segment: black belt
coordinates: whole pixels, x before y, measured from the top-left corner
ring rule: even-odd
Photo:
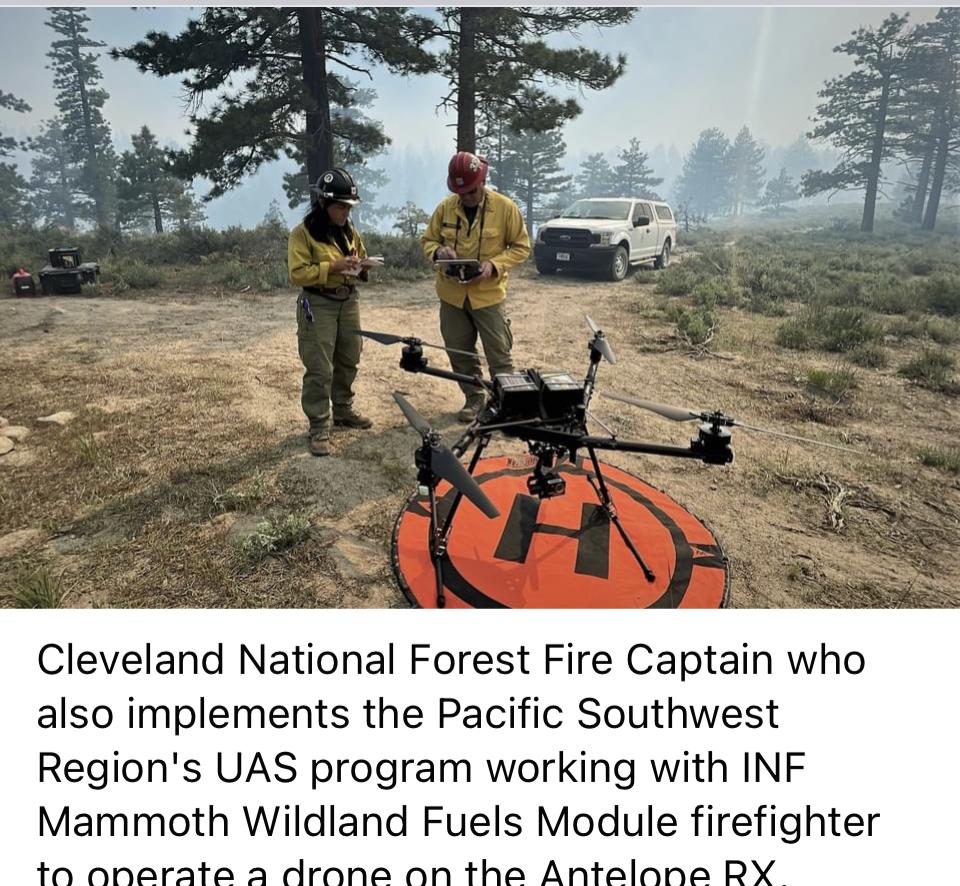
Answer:
[[[305,292],[323,297],[329,300],[340,301],[345,301],[356,292],[356,287],[351,285],[345,284],[334,288],[328,287],[315,287],[307,286],[303,287]]]

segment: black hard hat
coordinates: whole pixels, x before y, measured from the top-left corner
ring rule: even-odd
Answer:
[[[316,196],[329,201],[342,203],[353,206],[361,202],[355,182],[351,175],[344,168],[332,168],[323,173],[311,189]]]

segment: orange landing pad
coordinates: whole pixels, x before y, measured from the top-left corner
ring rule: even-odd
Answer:
[[[532,457],[482,458],[473,476],[500,511],[500,516],[489,520],[470,502],[462,498],[451,525],[443,571],[447,608],[716,608],[726,606],[728,593],[728,562],[714,533],[670,497],[623,470],[602,464],[603,475],[622,525],[656,578],[649,582],[615,526],[609,520],[590,481],[594,478],[592,462],[565,463],[558,470],[567,483],[565,495],[541,500],[528,494],[526,481],[533,468]],[[416,494],[409,499],[396,521],[391,558],[400,587],[414,605],[436,609],[436,577],[429,551],[429,500]],[[438,515],[442,525],[456,494],[444,481],[437,487]]]

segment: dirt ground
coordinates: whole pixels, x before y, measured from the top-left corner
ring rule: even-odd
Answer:
[[[0,417],[28,431],[0,461],[0,586],[13,587],[38,570],[58,580],[68,606],[407,606],[389,568],[390,533],[395,516],[413,486],[416,439],[389,395],[400,390],[453,442],[459,432],[452,416],[462,401],[454,384],[400,371],[399,348],[365,343],[356,405],[376,422],[373,431],[336,433],[332,458],[316,459],[306,453],[292,290],[257,293],[167,291],[120,298],[52,297],[0,300]],[[806,393],[801,379],[807,368],[837,364],[830,355],[788,352],[772,345],[777,319],[724,310],[722,331],[710,354],[696,356],[680,346],[656,306],[655,271],[635,272],[620,284],[561,276],[542,278],[526,267],[510,284],[509,308],[515,337],[515,365],[585,370],[588,313],[605,329],[619,357],[616,366],[601,365],[599,387],[682,406],[724,410],[742,421],[856,448],[861,456],[735,431],[735,463],[718,469],[691,461],[610,453],[606,459],[666,491],[712,526],[729,556],[733,607],[950,607],[960,605],[960,484],[956,476],[919,463],[919,447],[956,445],[960,403],[912,385],[895,373],[909,352],[896,353],[890,369],[859,371],[859,385],[849,402],[833,404]],[[361,314],[366,328],[440,340],[432,281],[366,286]],[[683,444],[694,428],[597,397],[592,411],[622,436]],[[286,552],[252,561],[242,542],[262,519],[294,514],[309,520],[309,536]],[[519,452],[517,444],[496,442],[490,452]],[[58,423],[38,420],[59,412],[73,413]],[[442,352],[429,352],[432,364],[447,367]]]

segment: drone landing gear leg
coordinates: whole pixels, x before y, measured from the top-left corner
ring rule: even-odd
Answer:
[[[429,490],[430,512],[430,553],[434,564],[436,584],[436,599],[438,608],[445,608],[445,596],[443,570],[443,562],[446,556],[446,539],[440,535],[437,518],[437,503],[435,487],[431,486]]]
[[[445,608],[445,587],[443,575],[443,563],[447,556],[448,535],[452,526],[452,522],[460,503],[464,496],[459,490],[455,496],[441,528],[437,519],[437,504],[435,486],[431,485],[429,489],[430,511],[430,552],[434,565],[436,580],[436,596],[438,608]],[[468,472],[471,476],[489,439],[481,437],[477,443],[477,447],[469,465]]]
[[[633,555],[642,570],[647,581],[652,583],[655,579],[655,575],[643,559],[620,521],[604,480],[595,449],[591,446],[587,447],[593,466],[596,480],[589,478],[611,523],[616,527],[624,542]]]

